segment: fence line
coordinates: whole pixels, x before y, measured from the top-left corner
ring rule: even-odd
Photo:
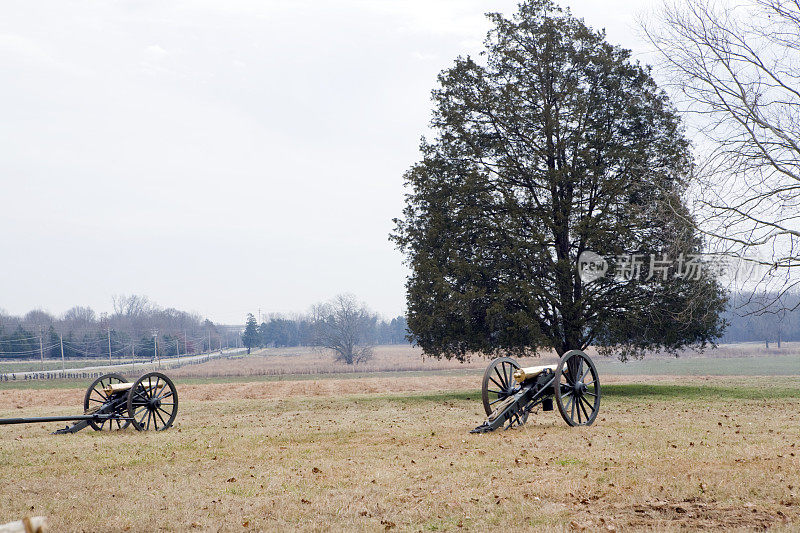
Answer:
[[[160,369],[173,369],[185,366],[204,363],[213,359],[226,358],[236,358],[246,353],[246,349],[234,349],[227,351],[220,351],[188,356],[174,357],[167,359],[138,363],[134,362],[116,365],[94,366],[74,369],[41,371],[11,372],[0,374],[0,382],[10,382],[40,380],[77,379],[94,379],[110,372],[115,371],[122,373],[133,373],[140,368],[141,372]]]

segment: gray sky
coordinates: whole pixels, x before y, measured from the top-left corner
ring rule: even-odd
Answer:
[[[38,307],[59,315],[74,305],[89,305],[99,312],[111,310],[111,294],[145,294],[158,304],[198,312],[221,323],[242,323],[247,312],[304,312],[311,304],[350,291],[387,317],[403,313],[405,269],[387,237],[403,205],[402,173],[418,158],[417,147],[428,122],[435,76],[458,55],[478,52],[487,28],[484,11],[513,12],[517,2],[462,0],[391,1],[371,0],[307,1],[303,0],[71,1],[5,1],[0,6],[0,212],[2,263],[0,307],[16,315]],[[636,13],[651,2],[573,0],[565,3],[594,28],[606,27],[609,40],[640,52],[646,49],[634,34]]]

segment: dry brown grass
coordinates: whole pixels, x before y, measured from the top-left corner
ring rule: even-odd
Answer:
[[[556,413],[539,413],[522,429],[485,435],[467,433],[483,419],[474,376],[342,379],[197,385],[180,384],[181,406],[176,427],[162,434],[127,431],[112,434],[87,431],[67,436],[48,435],[55,425],[5,426],[0,436],[0,523],[29,514],[48,515],[55,531],[228,530],[482,530],[494,527],[599,530],[607,526],[619,530],[660,529],[793,530],[800,522],[800,380],[794,378],[761,379],[751,389],[727,388],[737,399],[701,392],[677,398],[634,385],[609,387],[598,422],[590,428],[568,428]],[[24,414],[73,413],[83,394],[79,389],[1,391],[0,416],[21,416],[14,403],[25,404]],[[791,392],[753,400],[743,390],[759,395],[769,384]],[[707,383],[726,386],[747,381],[730,378]],[[464,391],[436,392],[446,388]]]
[[[219,359],[196,365],[187,366],[170,372],[176,376],[189,377],[250,376],[356,373],[447,370],[482,370],[487,364],[487,360],[479,356],[472,357],[470,361],[463,363],[453,360],[439,360],[423,357],[421,349],[408,345],[376,346],[374,358],[367,362],[356,365],[349,365],[335,361],[330,352],[317,350],[307,347],[268,349],[262,349],[249,356],[233,359]],[[554,356],[539,358],[520,359],[521,363],[528,365],[544,364],[540,361],[557,361]]]
[[[367,363],[356,365],[348,365],[334,361],[331,353],[307,347],[268,349],[260,350],[249,356],[231,359],[218,359],[169,371],[173,375],[180,377],[269,376],[292,375],[349,374],[414,371],[425,372],[446,370],[481,371],[487,366],[487,359],[476,355],[464,363],[452,360],[439,360],[423,357],[421,349],[407,345],[376,346],[374,358]],[[800,355],[800,343],[784,343],[782,350],[765,350],[762,344],[751,344],[722,345],[701,355],[693,352],[682,353],[681,360],[705,362],[705,367],[713,368],[727,363],[718,359],[737,360],[737,364],[765,356],[767,367],[777,358],[787,361]],[[544,353],[541,357],[517,359],[524,366],[555,363],[559,359],[552,353]],[[650,354],[645,361],[656,363],[658,368],[669,368],[661,363],[675,361],[674,357],[668,355]],[[587,351],[605,370],[612,370],[615,361],[598,357],[592,348]],[[800,373],[800,359],[798,359],[795,373]]]

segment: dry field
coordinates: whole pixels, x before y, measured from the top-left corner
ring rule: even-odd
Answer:
[[[187,366],[174,371],[175,375],[190,377],[251,376],[356,373],[389,372],[480,369],[486,368],[487,360],[477,356],[471,361],[463,364],[456,361],[440,360],[424,358],[420,349],[408,345],[376,346],[374,357],[366,363],[352,365],[336,362],[330,352],[317,350],[308,347],[260,349],[249,356],[231,359],[219,359],[196,365]]]
[[[235,376],[290,376],[337,374],[358,374],[384,372],[407,372],[458,371],[472,374],[482,372],[488,363],[484,357],[476,356],[466,363],[425,358],[419,348],[406,345],[376,346],[374,358],[367,363],[351,366],[334,361],[330,353],[306,347],[261,349],[249,356],[231,359],[219,359],[196,365],[187,366],[171,371],[175,376],[197,378]],[[765,350],[762,344],[728,344],[701,354],[685,352],[679,359],[664,355],[649,355],[645,360],[622,363],[613,359],[598,357],[592,349],[588,351],[598,364],[602,373],[634,375],[638,374],[741,375],[800,375],[800,343],[784,343],[782,349]],[[554,363],[558,360],[555,354],[544,354],[537,358],[519,359],[523,366]]]
[[[795,531],[800,524],[800,377],[688,379],[608,378],[598,422],[590,428],[568,428],[556,413],[538,413],[521,429],[482,435],[468,434],[483,419],[475,375],[429,376],[194,384],[178,380],[181,404],[176,426],[163,434],[127,432],[48,435],[58,425],[4,426],[0,434],[0,524],[27,515],[47,515],[55,531],[225,530],[377,530],[448,531],[538,527],[556,531],[721,529]],[[81,389],[0,390],[0,417],[74,412],[82,397]]]

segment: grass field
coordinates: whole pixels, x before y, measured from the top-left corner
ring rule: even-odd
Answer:
[[[671,530],[704,529],[793,531],[800,522],[800,377],[696,378],[607,376],[600,417],[590,428],[568,428],[555,412],[537,413],[523,428],[483,435],[468,434],[483,418],[476,374],[441,371],[433,374],[364,375],[347,379],[221,379],[177,378],[182,401],[176,426],[165,433],[120,432],[49,436],[58,425],[4,426],[0,435],[0,523],[29,515],[47,515],[54,531],[225,530],[373,530],[450,531],[542,527],[549,530]],[[75,412],[83,393],[83,384],[53,389],[0,389],[0,417]]]
[[[474,357],[466,363],[424,358],[420,349],[406,345],[376,347],[374,358],[366,364],[350,365],[335,362],[330,354],[304,347],[261,350],[250,356],[237,359],[221,359],[173,370],[172,374],[182,377],[205,378],[227,377],[269,379],[280,376],[288,376],[295,379],[305,376],[342,376],[348,374],[363,374],[419,372],[425,373],[447,371],[481,374],[488,363],[484,357]],[[649,356],[643,360],[623,363],[615,359],[593,356],[602,374],[623,375],[703,375],[710,376],[733,375],[800,375],[800,346],[785,343],[782,350],[765,350],[761,344],[726,345],[701,355],[688,353],[679,358],[668,356]],[[523,366],[553,363],[558,360],[554,354],[545,354],[538,358],[519,359]]]

